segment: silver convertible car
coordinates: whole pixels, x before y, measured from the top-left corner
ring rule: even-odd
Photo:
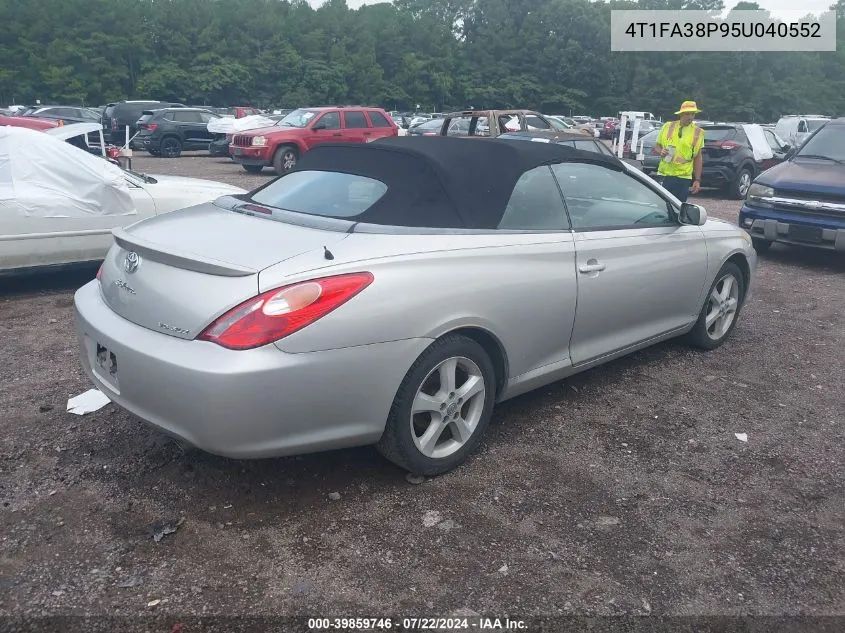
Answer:
[[[685,335],[696,347],[715,349],[730,335],[751,286],[756,260],[749,236],[733,224],[708,218],[700,206],[680,203],[656,183],[615,158],[553,144],[484,139],[398,137],[367,144],[324,144],[305,155],[294,170],[247,194],[230,196],[114,230],[114,242],[96,279],[76,291],[75,304],[82,364],[95,385],[120,406],[158,428],[206,451],[237,458],[258,458],[373,444],[389,459],[415,474],[439,474],[458,466],[478,446],[497,403],[665,339]]]

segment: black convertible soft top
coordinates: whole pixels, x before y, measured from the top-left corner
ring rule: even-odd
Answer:
[[[493,229],[499,225],[515,185],[523,173],[539,166],[565,162],[597,163],[618,171],[624,168],[617,158],[550,143],[521,142],[496,139],[471,139],[456,137],[389,137],[372,143],[319,145],[302,156],[292,173],[302,171],[332,171],[363,176],[384,182],[388,191],[375,203],[353,220],[364,223],[411,227]]]

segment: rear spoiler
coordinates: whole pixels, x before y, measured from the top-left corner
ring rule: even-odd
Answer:
[[[204,257],[187,251],[182,253],[162,249],[153,243],[137,238],[123,228],[115,228],[112,232],[116,243],[123,248],[171,266],[211,275],[231,277],[243,277],[256,274],[258,270]]]

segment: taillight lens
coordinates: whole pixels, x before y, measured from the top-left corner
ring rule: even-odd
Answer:
[[[229,349],[240,350],[256,348],[281,339],[311,324],[348,301],[371,284],[374,278],[370,272],[359,272],[300,282],[263,293],[235,307],[220,317],[199,335],[198,339],[215,343]]]
[[[726,150],[732,150],[736,149],[741,146],[737,143],[732,141],[726,141],[722,143],[721,142],[720,148]]]
[[[96,274],[96,278],[97,280],[101,280],[102,275],[103,271],[104,263],[102,263],[98,269],[97,273]]]
[[[158,126],[159,125],[154,123],[151,123],[147,124],[141,124],[140,127],[147,130],[151,131],[151,132],[156,130]]]

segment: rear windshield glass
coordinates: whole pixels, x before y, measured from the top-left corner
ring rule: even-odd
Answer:
[[[828,125],[809,139],[801,148],[795,157],[810,156],[808,155],[825,157],[835,161],[845,161],[845,125]]]
[[[144,112],[138,120],[138,123],[145,123],[151,120],[154,116],[152,112]]]
[[[312,215],[340,218],[354,218],[367,210],[385,194],[387,186],[380,181],[366,177],[338,172],[320,171],[300,171],[287,174],[254,194],[251,199],[257,203],[285,210]]]
[[[731,127],[708,127],[704,129],[705,141],[720,141],[733,139],[736,135],[736,129]]]

